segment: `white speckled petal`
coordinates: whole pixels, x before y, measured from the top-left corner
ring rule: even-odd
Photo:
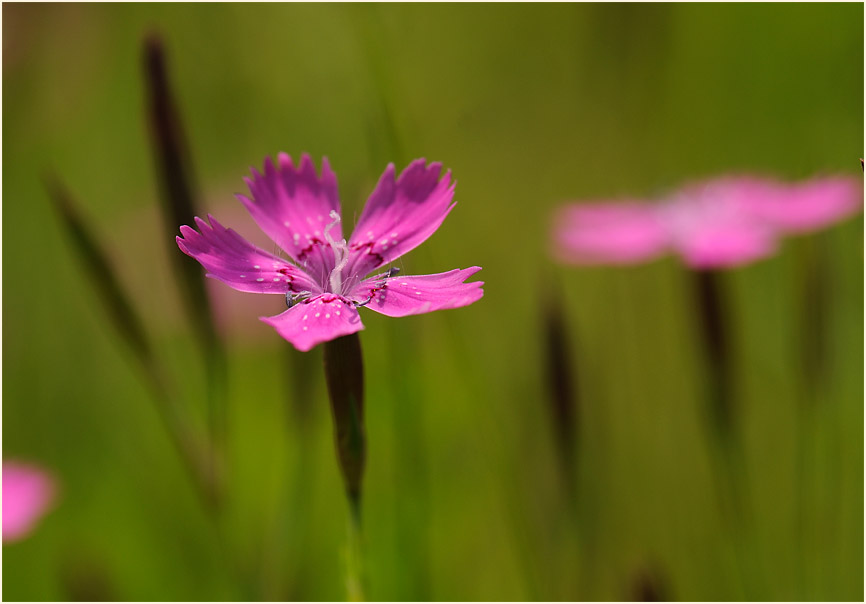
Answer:
[[[262,317],[261,320],[274,327],[281,336],[302,352],[308,351],[320,343],[363,330],[364,328],[355,306],[343,298],[328,294],[324,294],[303,301],[282,313],[272,317]]]
[[[377,280],[373,277],[362,283],[353,296],[359,303],[369,299],[367,307],[386,316],[397,317],[419,314],[445,309],[459,308],[476,302],[483,296],[482,281],[466,283],[464,281],[479,271],[481,267],[473,267],[465,269],[455,269],[445,273],[404,277],[400,276]]]

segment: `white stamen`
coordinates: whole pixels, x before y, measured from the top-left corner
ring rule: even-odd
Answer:
[[[348,263],[349,257],[349,251],[345,238],[338,242],[334,240],[330,233],[330,231],[333,227],[341,222],[341,217],[336,211],[332,210],[329,214],[333,221],[327,225],[324,230],[324,237],[333,250],[335,259],[335,266],[331,271],[329,275],[329,282],[332,293],[338,294],[342,294],[342,271]]]

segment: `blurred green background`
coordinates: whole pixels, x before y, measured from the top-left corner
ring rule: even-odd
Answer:
[[[688,272],[673,258],[623,270],[554,267],[548,258],[549,212],[563,201],[651,195],[688,179],[733,171],[755,171],[793,179],[829,172],[858,176],[863,149],[863,4],[781,5],[146,5],[4,4],[3,18],[3,456],[38,461],[56,472],[62,484],[61,501],[28,541],[2,547],[4,600],[82,600],[342,599],[346,516],[318,350],[301,357],[256,317],[279,312],[282,301],[212,287],[229,350],[230,490],[224,518],[214,523],[187,481],[124,343],[112,329],[41,184],[40,175],[52,169],[65,181],[108,250],[191,411],[204,422],[204,372],[175,288],[168,255],[180,253],[159,219],[158,188],[146,123],[141,48],[147,32],[161,33],[206,210],[251,238],[256,234],[233,197],[250,167],[279,151],[328,157],[338,176],[345,217],[355,217],[386,164],[421,157],[442,161],[457,178],[457,207],[434,237],[398,263],[410,274],[481,265],[486,297],[472,307],[397,320],[362,311],[367,387],[368,466],[365,483],[365,559],[368,599],[627,599],[644,596],[694,600],[757,599],[863,599],[863,227],[859,217],[818,235],[786,241],[777,257],[724,275],[724,297],[734,353],[742,463],[733,489],[743,494],[743,511],[731,521],[702,413],[705,366]],[[552,281],[561,291],[580,402],[574,497],[562,486],[548,413],[541,298]],[[811,381],[801,362],[809,320],[820,323],[824,372]],[[807,268],[820,256],[824,304],[813,309],[804,291]]]

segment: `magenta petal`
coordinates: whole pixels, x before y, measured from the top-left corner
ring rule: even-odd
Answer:
[[[41,517],[46,513],[53,502],[56,492],[55,480],[45,471],[33,465],[10,461],[2,463],[2,538],[4,542],[18,541],[29,535]]]
[[[464,269],[455,269],[451,271],[437,274],[388,278],[383,280],[368,279],[359,289],[369,301],[368,308],[387,316],[396,317],[425,313],[443,309],[459,308],[474,303],[483,296],[482,282],[463,283],[465,280],[481,270],[480,266]]]
[[[265,158],[264,175],[253,169],[253,177],[245,179],[251,193],[251,198],[241,195],[237,195],[261,229],[298,263],[303,261],[304,251],[316,241],[325,242],[324,230],[333,220],[330,215],[331,211],[340,212],[336,177],[325,157],[322,162],[321,178],[317,174],[314,164],[307,153],[303,155],[299,166],[294,165],[289,155],[280,152],[277,167],[271,158]],[[328,232],[335,241],[342,239],[341,225],[337,223]]]
[[[200,233],[188,226],[179,227],[183,237],[177,237],[177,244],[183,252],[199,261],[208,272],[208,276],[215,278],[240,291],[258,293],[284,294],[288,292],[316,291],[317,286],[306,273],[282,259],[257,248],[234,231],[224,227],[209,215],[210,224],[196,216],[195,220]]]
[[[432,163],[428,166],[423,158],[412,162],[395,181],[395,169],[392,163],[388,166],[368,200],[349,242],[354,255],[351,273],[363,276],[378,267],[393,261],[422,243],[435,232],[453,207],[452,200],[455,188],[449,171],[440,179],[441,163]]]
[[[261,317],[262,321],[274,327],[281,336],[301,351],[305,352],[319,344],[365,329],[353,304],[342,298],[329,294],[324,294],[303,301],[282,313],[272,317]]]
[[[624,202],[572,205],[561,209],[555,217],[554,230],[555,255],[563,261],[579,264],[628,264],[646,261],[662,254],[668,245],[669,236],[664,224],[659,218],[656,205],[638,202]]]
[[[746,201],[748,209],[772,225],[786,232],[799,233],[810,232],[823,228],[858,212],[862,205],[862,187],[853,179],[840,177],[818,179],[790,185],[782,184],[767,185],[762,192]]]

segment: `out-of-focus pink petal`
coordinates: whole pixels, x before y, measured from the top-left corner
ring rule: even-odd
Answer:
[[[816,179],[796,184],[767,183],[762,191],[746,200],[748,210],[767,222],[785,232],[802,233],[818,230],[857,213],[862,206],[862,187],[856,180],[842,177]]]
[[[332,221],[330,211],[340,212],[336,177],[325,157],[322,162],[321,177],[317,175],[315,167],[308,154],[304,154],[299,165],[295,166],[288,154],[279,153],[277,167],[271,158],[265,159],[263,175],[253,168],[253,178],[245,178],[252,197],[237,195],[262,230],[299,264],[303,264],[307,250],[317,242],[325,242],[325,229]],[[339,241],[342,237],[341,225],[337,223],[328,232],[334,240]]]
[[[329,294],[324,294],[304,300],[279,315],[272,317],[261,317],[262,321],[274,327],[281,336],[301,351],[307,351],[321,343],[365,329],[353,304],[342,298]]]
[[[770,230],[762,226],[743,223],[719,224],[708,223],[703,225],[695,225],[688,233],[677,239],[675,245],[682,255],[687,265],[701,269],[722,268],[740,266],[772,255],[777,250],[777,242]]]
[[[571,205],[561,209],[554,217],[554,252],[562,261],[579,264],[628,264],[644,262],[661,255],[666,249],[670,241],[669,234],[659,217],[656,205],[640,202],[616,202],[608,203]]]
[[[353,252],[348,271],[362,277],[378,267],[391,262],[419,245],[435,232],[453,207],[452,200],[455,186],[451,181],[450,170],[440,179],[441,163],[432,163],[428,166],[423,158],[413,161],[395,181],[395,167],[390,163],[368,200],[348,245]]]
[[[11,461],[4,461],[2,465],[2,538],[4,542],[18,541],[29,535],[39,520],[48,510],[53,503],[57,490],[55,480],[48,472],[33,465]]]
[[[208,217],[210,224],[196,216],[195,220],[200,232],[188,226],[180,226],[183,237],[177,237],[177,243],[181,250],[201,263],[208,272],[208,276],[215,278],[240,291],[258,293],[284,294],[289,291],[298,292],[316,292],[318,287],[305,272],[285,260],[257,248],[231,229],[225,228],[211,216]]]
[[[369,299],[368,308],[390,317],[399,317],[461,307],[474,303],[483,296],[482,281],[466,283],[464,281],[479,271],[481,267],[472,267],[465,269],[456,269],[444,273],[403,277],[398,276],[377,280],[373,278],[362,283],[355,295],[364,299],[359,302]]]
[[[767,182],[760,179],[745,177],[725,177],[707,181],[689,184],[681,189],[668,201],[660,205],[659,215],[670,231],[674,246],[682,255],[686,264],[694,268],[722,268],[744,265],[771,255],[777,250],[777,239],[775,231],[763,221],[755,218],[748,209],[750,200],[766,197]]]

